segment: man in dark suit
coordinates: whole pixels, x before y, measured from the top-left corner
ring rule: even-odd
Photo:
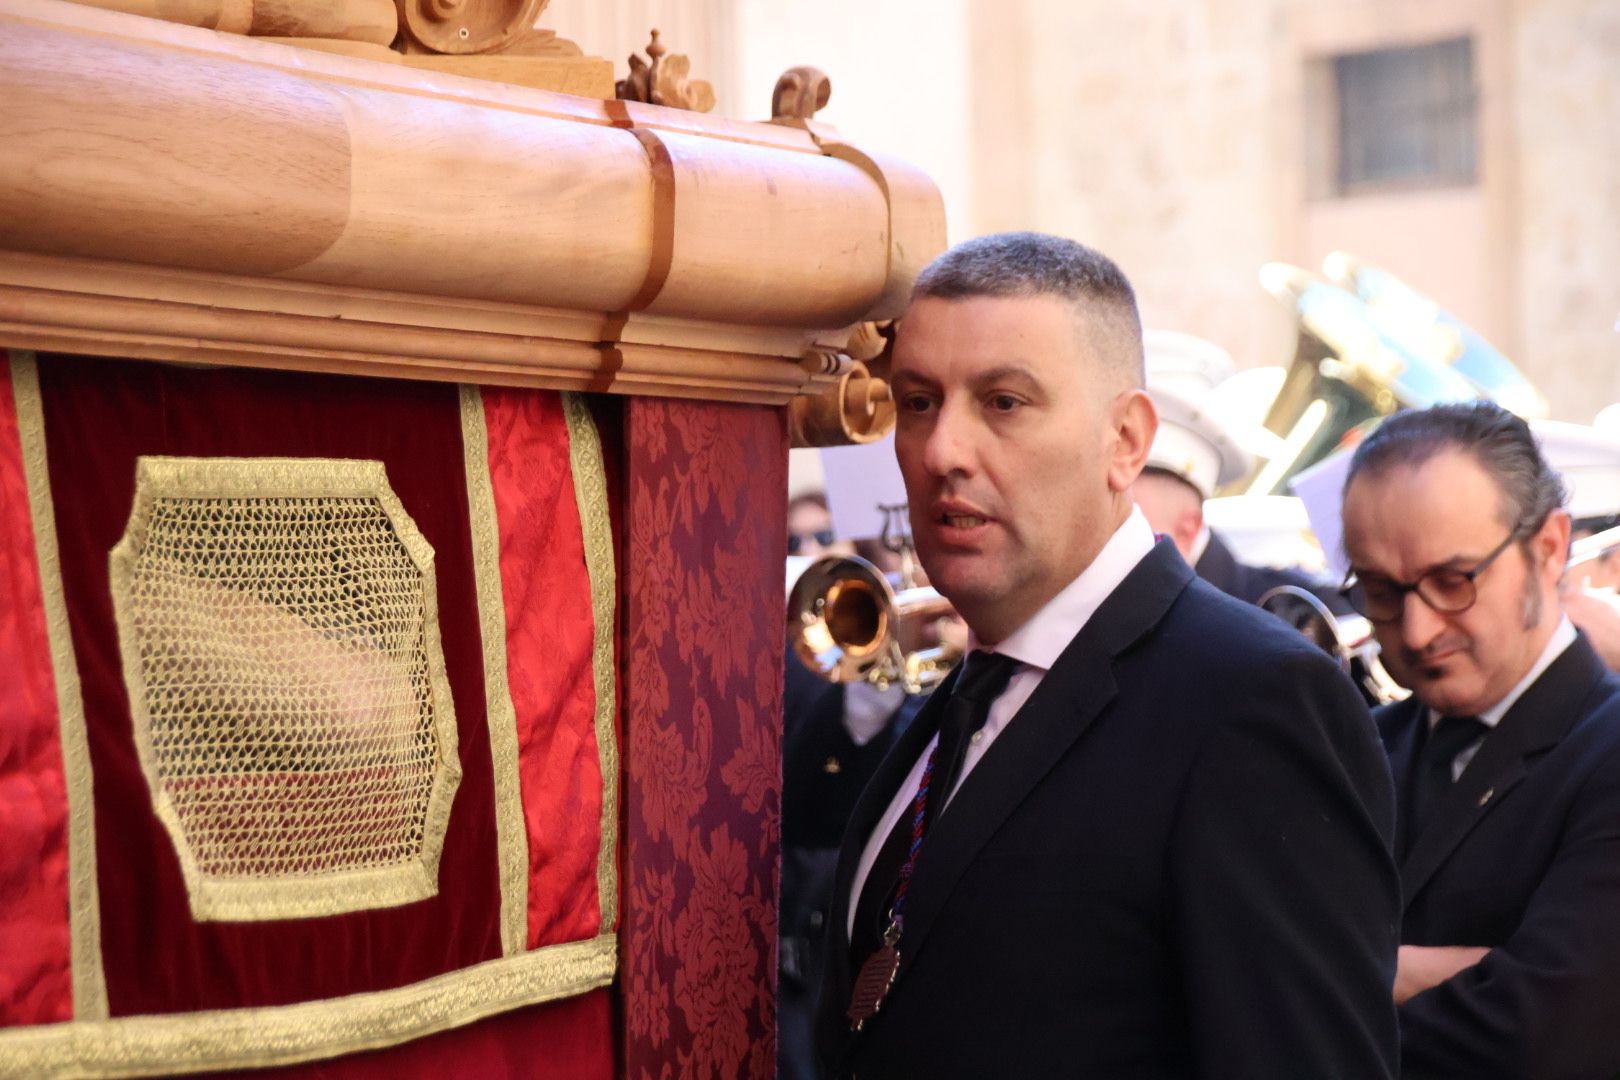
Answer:
[[[1112,262],[1079,244],[1034,233],[976,239],[945,254],[921,274],[896,341],[892,372],[900,417],[895,441],[918,552],[931,580],[971,627],[973,652],[914,720],[857,804],[839,862],[818,1038],[829,1071],[863,1077],[1386,1077],[1394,1075],[1393,961],[1397,887],[1390,849],[1394,802],[1377,737],[1356,692],[1330,661],[1284,624],[1199,582],[1168,541],[1157,542],[1127,494],[1151,443],[1157,419],[1141,384],[1141,333],[1130,286]]]
[[[1404,1076],[1550,1079],[1620,1075],[1620,727],[1620,684],[1559,609],[1558,590],[1571,530],[1561,487],[1523,421],[1492,403],[1480,402],[1401,414],[1386,421],[1355,453],[1347,480],[1343,515],[1354,605],[1373,623],[1386,667],[1414,696],[1380,711],[1377,718],[1396,781],[1403,907],[1397,984]]]

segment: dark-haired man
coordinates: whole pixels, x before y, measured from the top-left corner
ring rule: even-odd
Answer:
[[[1559,609],[1558,591],[1571,529],[1561,487],[1522,420],[1488,402],[1405,413],[1389,419],[1357,449],[1346,484],[1343,514],[1353,604],[1372,621],[1386,667],[1414,696],[1381,710],[1377,718],[1391,761],[1400,806],[1397,840],[1404,896],[1396,996],[1400,1011],[1404,1077],[1610,1078],[1620,1069],[1620,799],[1620,684]]]
[[[920,274],[896,340],[892,371],[899,416],[895,447],[908,493],[913,536],[928,576],[970,626],[974,651],[917,715],[857,804],[839,861],[819,1033],[824,1059],[835,1074],[874,1077],[1376,1078],[1394,1075],[1393,955],[1397,887],[1390,847],[1394,803],[1380,747],[1361,699],[1332,662],[1281,622],[1198,581],[1168,540],[1157,542],[1127,493],[1151,445],[1157,417],[1142,387],[1142,338],[1131,287],[1112,261],[1074,242],[1030,233],[981,238],[948,251]]]

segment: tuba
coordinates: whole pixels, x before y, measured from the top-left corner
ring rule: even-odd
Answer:
[[[861,557],[828,555],[816,560],[799,576],[787,600],[789,645],[809,670],[834,683],[868,681],[882,689],[898,683],[911,695],[931,690],[960,658],[961,649],[948,644],[909,649],[907,644],[922,637],[922,627],[954,612],[949,602],[931,587],[913,587],[896,591],[877,568]]]
[[[1282,441],[1269,462],[1245,487],[1246,494],[1285,493],[1290,478],[1332,452],[1357,430],[1403,408],[1422,408],[1443,402],[1488,398],[1529,419],[1547,415],[1547,401],[1510,360],[1474,331],[1390,273],[1341,251],[1325,258],[1322,275],[1284,263],[1266,263],[1259,274],[1261,287],[1292,310],[1296,318],[1296,352],[1263,424]]]
[[[1296,317],[1296,348],[1282,385],[1265,417],[1264,426],[1281,440],[1276,451],[1245,489],[1247,494],[1285,494],[1291,477],[1335,451],[1352,432],[1403,408],[1478,398],[1474,385],[1447,365],[1434,362],[1385,332],[1360,296],[1307,270],[1282,263],[1268,263],[1260,270],[1261,287],[1293,310]]]

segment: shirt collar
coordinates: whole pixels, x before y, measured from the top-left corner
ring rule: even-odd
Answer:
[[[1155,537],[1142,512],[1133,506],[1130,515],[1117,529],[1090,564],[1031,618],[996,646],[995,651],[1043,671],[1049,670],[1070,642],[1106,599],[1154,546]],[[970,649],[980,647],[976,636],[970,635]]]
[[[1487,729],[1494,729],[1519,698],[1576,639],[1576,631],[1567,615],[1563,615],[1539,658],[1523,678],[1495,705],[1479,714],[1478,719]],[[1431,730],[1439,721],[1440,715],[1437,711],[1429,709],[1429,723]]]

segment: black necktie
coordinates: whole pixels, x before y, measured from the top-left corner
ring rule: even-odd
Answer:
[[[929,792],[926,822],[929,827],[938,819],[961,771],[971,736],[982,727],[996,698],[1003,692],[1019,662],[1001,654],[976,651],[968,657],[948,700],[943,704],[937,753]],[[857,906],[850,951],[857,965],[878,948],[887,925],[889,909],[910,844],[913,825],[910,802],[884,843],[866,879]]]
[[[1453,763],[1458,754],[1484,734],[1487,729],[1477,718],[1470,716],[1443,716],[1428,734],[1418,753],[1411,780],[1411,793],[1407,823],[1403,832],[1408,850],[1432,819],[1434,809],[1453,784]]]

